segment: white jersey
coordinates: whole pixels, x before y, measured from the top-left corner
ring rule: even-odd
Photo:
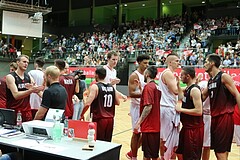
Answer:
[[[102,67],[106,69],[106,76],[104,80],[104,82],[109,83],[111,83],[112,79],[115,79],[117,77],[117,73],[115,69],[113,67],[112,71],[107,65],[105,65]],[[116,89],[116,85],[117,84],[113,85]]]
[[[164,72],[170,69],[165,69],[159,76],[159,88],[161,92],[161,95],[160,106],[169,107],[175,108],[177,104],[177,95],[173,94],[175,93],[170,92],[166,84],[163,83],[162,78],[163,73],[166,73]]]
[[[210,115],[210,100],[208,96],[205,101],[203,103],[203,114],[206,115]],[[208,82],[209,81],[202,81],[198,83],[198,85],[200,88],[202,90],[206,88],[207,88]]]
[[[140,73],[136,70],[133,72],[136,73],[138,76],[141,86],[141,90],[142,89],[141,91],[139,87],[137,88],[136,88],[135,92],[142,92],[143,89],[146,83],[144,81],[144,75]],[[132,104],[136,104],[136,105],[140,106],[140,98],[131,98],[131,102]]]
[[[34,80],[36,84],[36,85],[40,86],[43,85],[44,77],[44,72],[40,70],[32,70],[28,72],[28,73]],[[40,107],[42,100],[43,99],[39,97],[36,93],[32,93],[30,96],[30,104],[32,109],[38,109]]]

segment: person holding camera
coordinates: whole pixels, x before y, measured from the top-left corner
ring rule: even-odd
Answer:
[[[85,80],[86,79],[85,75],[84,75],[82,70],[77,70],[73,72],[76,77],[77,77],[76,81],[78,81],[79,85],[79,92],[75,94],[73,98],[74,110],[72,119],[75,120],[79,120],[84,106],[84,102],[83,95],[84,91],[88,88],[87,87]]]

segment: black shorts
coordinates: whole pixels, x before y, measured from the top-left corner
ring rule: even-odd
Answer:
[[[220,115],[216,117],[212,117],[211,122],[211,149],[215,149],[213,150],[217,153],[231,152],[231,146],[233,137],[234,129],[233,114],[231,114],[225,113],[227,114]]]
[[[92,119],[94,120],[92,121],[97,123],[97,140],[99,140],[111,142],[113,130],[114,119],[112,118],[103,118],[101,119]]]
[[[160,132],[153,133],[143,132],[142,135],[142,150],[144,153],[144,157],[147,158],[158,158],[159,156],[160,139]]]
[[[203,126],[199,128],[185,128],[183,127],[180,132],[179,138],[179,142],[178,147],[176,151],[177,154],[182,154],[184,160],[200,160],[201,158],[203,143],[204,130],[204,126]]]

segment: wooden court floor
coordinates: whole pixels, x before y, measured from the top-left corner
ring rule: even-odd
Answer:
[[[121,102],[120,106],[116,106],[115,121],[114,129],[113,134],[112,142],[120,144],[122,144],[122,146],[120,156],[120,160],[127,160],[127,158],[125,156],[125,155],[130,149],[130,141],[132,133],[131,126],[131,118],[128,114],[130,109],[130,105],[129,104],[130,100],[128,98],[127,102]],[[235,143],[233,143],[232,146],[232,150],[229,154],[229,160],[240,160],[240,147],[237,147]],[[142,160],[142,154],[141,147],[138,151],[138,160]],[[211,156],[210,160],[216,160],[216,158],[214,154],[215,153],[211,151]]]

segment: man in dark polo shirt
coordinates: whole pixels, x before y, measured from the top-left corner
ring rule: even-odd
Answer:
[[[62,109],[64,110],[66,105],[67,99],[67,95],[68,97],[66,90],[59,82],[60,70],[55,66],[50,66],[46,68],[45,74],[44,76],[48,89],[45,90],[42,97],[42,101],[41,105],[36,114],[34,119],[37,120],[43,120],[45,117],[49,108],[58,109]]]

